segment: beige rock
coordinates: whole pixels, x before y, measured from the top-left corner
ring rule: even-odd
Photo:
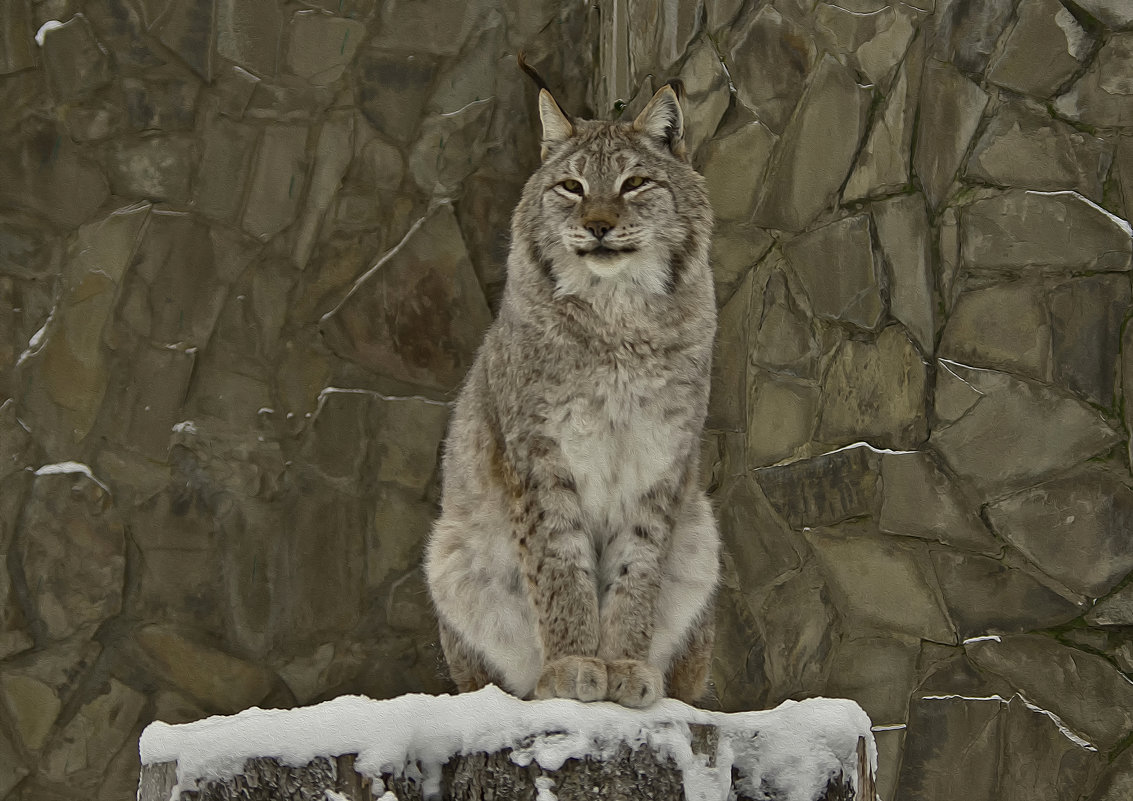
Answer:
[[[920,111],[917,129],[917,146],[912,160],[932,209],[939,209],[952,193],[952,186],[988,102],[988,94],[953,66],[930,58],[926,63],[922,79]],[[987,5],[1002,7],[1002,2]]]
[[[864,133],[869,103],[869,91],[859,85],[852,74],[828,55],[821,60],[799,105],[798,109],[784,129],[767,172],[763,195],[754,220],[759,226],[795,231],[804,230],[822,210],[832,205],[853,164],[853,159]]]
[[[888,631],[945,643],[957,642],[956,633],[943,607],[928,550],[924,545],[871,534],[869,525],[845,524],[837,527],[813,529],[804,535],[814,550],[819,564],[828,581],[840,612],[856,623]]]
[[[973,6],[961,0],[940,0],[936,5],[932,29],[934,48],[931,55],[936,59],[953,64],[959,69],[972,73],[983,72],[1001,34],[1011,17],[1015,4],[1009,0],[989,0]]]
[[[965,794],[972,798],[993,799],[997,797],[998,763],[1004,702],[999,698],[965,698],[958,696],[930,697],[915,698],[910,704],[910,713],[896,795],[900,799],[951,798],[961,776]]]
[[[942,333],[939,354],[942,358],[977,367],[991,368],[1040,380],[1049,380],[1051,369],[1051,325],[1040,285],[1027,281],[1017,281],[961,293]]]
[[[1077,72],[1090,53],[1094,40],[1081,26],[1070,12],[1055,0],[1035,0],[1020,6],[1018,20],[1005,40],[998,57],[994,58],[988,71],[989,80],[1014,91],[1042,98],[1050,98]]]
[[[1112,35],[1101,48],[1090,67],[1066,92],[1055,100],[1054,107],[1057,112],[1071,119],[1095,126],[1133,126],[1133,32]]]
[[[794,455],[811,439],[820,402],[820,390],[808,380],[773,375],[760,370],[750,370],[749,375],[749,391],[747,433],[747,463],[749,467],[763,467]]]
[[[173,202],[179,204],[187,203],[190,197],[190,183],[195,156],[195,144],[185,136],[172,135],[147,137],[135,142],[119,142],[112,149],[108,157],[108,173],[112,192],[123,197]]]
[[[1002,551],[1002,545],[995,540],[976,512],[976,506],[939,467],[927,452],[887,453],[881,455],[882,500],[878,520],[879,529],[885,533],[937,541],[958,548],[993,555]]]
[[[913,194],[873,204],[872,216],[883,254],[890,270],[889,292],[891,313],[909,331],[923,354],[931,355],[935,348],[936,324],[936,311],[931,234],[923,195]]]
[[[749,272],[719,314],[713,355],[712,374],[707,423],[709,428],[735,431],[745,430],[746,422],[749,312],[754,284],[754,272]]]
[[[134,726],[142,712],[145,702],[143,694],[112,677],[103,691],[83,705],[54,739],[42,762],[43,773],[52,781],[61,782],[74,775],[93,769],[101,771],[134,731]]]
[[[1133,626],[1133,583],[1117,590],[1103,600],[1099,601],[1084,618],[1088,624],[1099,626]]]
[[[12,716],[14,726],[26,748],[36,752],[42,748],[62,708],[62,702],[51,687],[33,676],[18,674],[0,674],[0,693],[5,707]]]
[[[847,322],[866,329],[875,329],[881,321],[884,309],[880,291],[879,276],[872,246],[869,215],[857,215],[834,222],[794,238],[784,245],[784,255],[803,283],[815,314],[833,320]]]
[[[252,236],[265,240],[278,233],[294,220],[303,194],[307,167],[307,147],[308,129],[304,126],[274,124],[264,129],[259,145],[241,225]]]
[[[961,217],[962,248],[966,264],[972,268],[1007,271],[1018,273],[1032,271],[1042,267],[1063,272],[1076,271],[1126,271],[1130,269],[1131,237],[1129,225],[1074,192],[1043,193],[1012,190],[998,195],[978,200],[965,207]]]
[[[1002,561],[981,556],[934,550],[931,556],[949,614],[962,638],[998,633],[1018,633],[1065,624],[1082,613],[1080,607],[1052,591],[1021,570]]]
[[[1020,550],[1046,573],[1076,591],[1096,598],[1104,595],[1133,569],[1133,546],[1127,534],[1133,529],[1133,490],[1127,486],[1128,476],[1116,474],[1099,465],[1088,464],[1063,477],[1057,478],[998,501],[987,507],[987,515],[996,531]]]
[[[1096,202],[1102,199],[1102,186],[1112,158],[1112,150],[1103,140],[1080,131],[1024,103],[1013,102],[1002,105],[976,143],[965,167],[965,176],[998,186],[1007,186],[1049,191],[1074,190]]]
[[[1056,474],[1111,447],[1120,439],[1101,415],[1086,405],[1052,389],[1028,383],[999,372],[973,369],[949,362],[948,369],[982,395],[964,415],[952,422],[934,427],[930,441],[952,470],[962,478],[969,480],[982,498],[991,498],[1030,485]]]
[[[331,84],[338,80],[352,60],[359,46],[366,35],[366,29],[362,22],[313,11],[298,11],[291,18],[287,64],[289,69],[295,74],[317,85]]]
[[[1093,403],[1108,408],[1115,403],[1115,378],[1122,321],[1126,318],[1130,305],[1130,284],[1123,275],[1100,275],[1070,281],[1056,288],[1050,295],[1054,379],[1060,384],[1079,393]]]
[[[845,640],[841,643],[831,659],[830,678],[823,692],[828,696],[850,698],[858,702],[876,725],[890,725],[906,721],[908,713],[909,697],[915,686],[919,643],[912,638],[888,637],[864,637]]]
[[[383,269],[370,271],[360,278],[341,304],[322,318],[321,329],[330,346],[338,355],[391,377],[441,389],[452,389],[462,380],[491,317],[473,271],[451,207],[444,203],[412,229],[400,247],[378,263]]]
[[[109,55],[97,40],[86,17],[77,13],[65,22],[44,32],[42,50],[49,84],[57,101],[63,103],[72,101],[97,89],[111,80],[111,68]]]
[[[913,448],[924,442],[928,432],[925,405],[927,369],[919,353],[900,326],[891,326],[882,331],[875,343],[847,340],[835,353],[823,381],[823,405],[816,436],[822,442],[841,445],[864,440],[883,448]]]
[[[135,640],[160,675],[212,710],[231,713],[253,705],[262,700],[269,692],[273,678],[267,670],[209,646],[193,641],[174,629],[158,625],[150,625],[137,630]]]
[[[719,220],[744,222],[751,219],[762,184],[762,177],[776,139],[769,129],[757,121],[746,124],[725,136],[713,139],[706,143],[698,159],[701,164],[701,171],[705,178],[713,211]]]
[[[815,46],[797,24],[786,18],[773,5],[766,5],[737,23],[727,40],[729,70],[736,88],[738,98],[755,113],[758,119],[777,134],[783,133],[794,108],[804,91],[805,80],[815,60]]]
[[[1069,728],[1103,751],[1110,749],[1133,728],[1133,686],[1104,658],[1062,645],[1050,637],[1027,634],[969,642],[965,646],[966,654],[983,670],[1000,675],[1021,692],[1031,702],[1058,715]]]

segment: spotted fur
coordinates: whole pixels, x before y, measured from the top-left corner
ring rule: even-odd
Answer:
[[[682,112],[673,86],[663,86],[633,124],[571,120],[544,88],[540,93],[544,161],[528,182],[513,217],[507,282],[500,310],[460,394],[445,446],[442,512],[428,544],[425,573],[442,628],[442,645],[458,688],[469,691],[491,681],[522,697],[562,696],[643,706],[668,692],[691,702],[704,693],[712,642],[712,604],[718,573],[718,531],[698,481],[699,442],[707,406],[715,308],[708,254],[712,217],[702,180],[684,160]]]

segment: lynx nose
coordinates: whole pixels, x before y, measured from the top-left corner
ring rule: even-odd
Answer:
[[[601,240],[616,224],[616,222],[601,218],[594,218],[583,222],[583,227],[591,233],[596,239]]]

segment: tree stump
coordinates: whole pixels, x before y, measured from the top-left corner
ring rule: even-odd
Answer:
[[[571,701],[522,702],[492,687],[465,696],[408,696],[383,702],[351,697],[297,710],[258,710],[177,726],[154,723],[143,733],[139,801],[427,801],[538,801],[682,799],[694,801],[874,801],[875,751],[867,717],[854,702],[828,699],[789,702],[773,710],[733,714],[711,713],[668,700],[648,710],[633,711],[611,704],[582,704]]]

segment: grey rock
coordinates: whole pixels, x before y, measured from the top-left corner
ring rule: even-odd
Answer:
[[[150,34],[155,36],[207,82],[212,82],[216,61],[213,38],[217,23],[216,0],[188,0],[183,3],[170,4],[159,12],[147,9],[147,19]]]
[[[1128,271],[1133,250],[1129,225],[1074,192],[1044,193],[1010,189],[1000,194],[976,200],[963,208],[960,224],[962,250],[966,264],[972,268],[1022,273],[1043,268],[1062,271]]]
[[[416,400],[388,400],[378,397],[372,409],[374,435],[372,444],[373,456],[377,462],[376,468],[367,471],[368,475],[384,482],[395,483],[423,495],[426,487],[435,474],[440,444],[448,422],[449,406],[440,402]]]
[[[815,314],[833,320],[850,323],[866,329],[875,329],[881,321],[883,310],[878,273],[873,251],[869,215],[857,215],[831,223],[794,238],[784,245],[784,255],[802,281]]]
[[[693,36],[697,30],[701,11],[699,4],[668,4],[654,0],[638,0],[631,8],[627,22],[628,54],[632,77],[635,82],[650,74],[663,73],[686,52]]]
[[[42,771],[49,780],[61,782],[76,774],[92,769],[102,770],[133,732],[145,704],[145,695],[111,677],[105,691],[83,705],[60,732],[42,758]]]
[[[858,85],[853,74],[827,55],[819,64],[790,122],[784,129],[766,176],[763,195],[754,220],[760,226],[794,231],[804,230],[821,211],[831,205],[853,165],[853,159],[864,133],[869,103],[869,90]]]
[[[923,443],[928,433],[925,404],[927,368],[916,348],[900,326],[890,326],[881,332],[875,343],[846,340],[835,352],[823,381],[823,404],[816,437],[825,443],[838,444],[865,440],[886,448],[911,448]]]
[[[965,644],[966,653],[982,670],[999,675],[1009,682],[1031,702],[1059,716],[1069,728],[1103,751],[1111,749],[1133,726],[1133,686],[1104,658],[1062,645],[1047,636],[1023,634],[975,641]]]
[[[845,640],[841,643],[831,659],[830,677],[823,692],[828,696],[851,698],[861,705],[875,725],[892,725],[907,720],[909,697],[916,683],[919,643],[911,638],[887,637],[864,637]]]
[[[1045,572],[1074,590],[1093,597],[1103,596],[1133,569],[1133,543],[1129,542],[1128,532],[1133,529],[1133,492],[1119,476],[1099,465],[1086,465],[1066,476],[1055,479],[996,502],[988,507],[987,515],[997,532],[1014,545]]]
[[[404,6],[382,5],[379,12],[380,18],[374,42],[376,46],[396,51],[405,51],[408,43],[412,43],[412,51],[449,57],[458,53],[486,9],[494,6],[479,0],[464,3],[459,0],[443,0],[435,3],[416,3]]]
[[[967,698],[956,696],[930,697],[914,698],[911,703],[903,758],[895,796],[896,801],[916,801],[920,799],[942,799],[952,797],[959,777],[963,777],[964,796],[973,799],[996,799],[999,780],[998,759],[1003,727],[1003,701],[999,698]]]
[[[822,574],[813,562],[808,562],[797,572],[790,574],[776,584],[762,606],[757,619],[761,628],[763,643],[763,673],[766,683],[764,705],[774,706],[786,698],[818,695],[826,683],[831,655],[840,637],[839,616],[833,602],[830,590]]]
[[[932,559],[949,614],[962,639],[992,633],[1019,633],[1064,624],[1082,613],[1077,605],[1057,594],[1021,570],[1002,561],[981,556],[933,550]]]
[[[221,72],[215,83],[215,92],[217,109],[222,114],[233,119],[241,119],[248,107],[252,97],[261,83],[260,79],[253,74],[240,67],[234,65],[229,69]]]
[[[65,111],[65,123],[71,138],[80,143],[102,140],[120,133],[125,125],[124,116],[120,108],[102,101],[87,105],[71,107]]]
[[[1133,32],[1112,35],[1101,48],[1090,67],[1066,92],[1055,100],[1054,107],[1057,112],[1067,117],[1090,125],[1103,126],[1133,126]]]
[[[933,57],[943,62],[948,62],[965,71],[975,73],[983,72],[1001,34],[1011,17],[1015,4],[1010,0],[995,0],[974,4],[961,0],[942,0],[936,3],[933,34],[934,40]]]
[[[1080,393],[1092,403],[1109,408],[1115,403],[1115,378],[1122,321],[1126,318],[1130,305],[1130,284],[1125,276],[1100,275],[1077,279],[1057,287],[1050,295],[1054,378],[1062,385]]]
[[[271,0],[216,0],[216,50],[218,54],[257,75],[271,78],[276,72],[283,20],[279,5]]]
[[[31,772],[31,767],[6,734],[0,730],[0,798],[6,798],[11,791]]]
[[[962,271],[962,265],[959,220],[959,216],[955,207],[946,207],[939,218],[939,237],[938,241],[940,257],[937,286],[942,298],[944,310],[950,309],[962,283],[958,279]]]
[[[15,546],[15,561],[29,591],[31,604],[49,639],[58,641],[79,633],[90,636],[97,626],[120,611],[124,589],[125,571],[125,539],[123,523],[106,488],[79,471],[37,475],[23,513],[22,525],[36,536],[19,537]]]
[[[975,511],[975,505],[925,451],[904,453],[886,453],[881,455],[881,503],[878,521],[879,529],[885,533],[937,541],[956,548],[988,554],[998,554],[1003,546],[995,540]]]
[[[10,74],[36,66],[36,58],[29,4],[22,2],[5,3],[0,10],[0,74]],[[4,795],[5,790],[0,786],[0,798]]]
[[[1023,375],[1040,381],[1049,379],[1051,364],[1051,325],[1040,285],[1027,281],[1017,281],[961,293],[942,333],[939,350],[940,357],[979,367],[985,367]]]
[[[453,389],[463,378],[491,317],[470,263],[451,207],[443,204],[408,235],[403,245],[381,262],[381,271],[371,271],[360,278],[344,301],[322,319],[321,329],[332,349],[342,357],[392,377],[442,389]]]
[[[113,314],[122,282],[137,247],[140,232],[150,213],[149,204],[138,204],[116,210],[102,219],[79,228],[69,245],[63,276],[63,291],[56,310],[44,328],[40,339],[28,354],[27,368],[31,373],[23,400],[27,407],[27,419],[41,425],[43,430],[69,443],[85,438],[93,424],[108,384],[108,358],[102,344],[102,334]]]
[[[803,94],[806,77],[815,61],[815,46],[797,24],[785,18],[771,5],[765,5],[734,28],[728,40],[729,68],[739,99],[753,111],[759,120],[777,134],[783,133],[794,108]]]
[[[416,132],[420,114],[436,73],[436,63],[428,58],[389,53],[368,46],[359,55],[356,67],[357,83],[356,93],[358,106],[373,126],[385,136],[403,144],[410,142]]]
[[[1005,374],[987,370],[976,370],[951,362],[946,367],[981,395],[967,412],[953,422],[935,427],[930,441],[954,472],[971,483],[982,498],[990,498],[1034,484],[1111,447],[1120,439],[1099,413],[1081,402],[1049,388],[1028,383]]]
[[[879,501],[877,489],[879,464],[877,453],[865,446],[857,446],[782,465],[755,470],[752,474],[776,511],[795,529],[828,525],[856,517],[873,514]]]
[[[732,23],[743,4],[741,0],[706,0],[705,4],[708,28],[711,31],[716,32],[726,25]]]
[[[370,592],[378,593],[397,575],[402,575],[419,565],[423,546],[435,516],[435,508],[422,500],[419,492],[392,485],[385,485],[379,491],[373,522],[366,530],[366,585]]]
[[[749,271],[730,299],[719,312],[713,354],[711,384],[707,422],[709,428],[736,431],[743,431],[746,425],[749,310],[751,306],[754,282],[754,271]]]
[[[965,169],[965,176],[1000,186],[1024,187],[1035,190],[1074,190],[1095,201],[1101,200],[1103,184],[1113,153],[1106,143],[1023,103],[1002,104],[975,145]]]
[[[953,66],[928,58],[922,78],[920,110],[913,164],[932,208],[937,210],[952,192],[952,186],[989,99],[987,93]],[[1003,5],[992,2],[989,6]]]
[[[195,150],[192,140],[182,136],[152,136],[133,142],[119,142],[109,151],[107,169],[112,191],[117,195],[159,201],[163,200],[181,204],[188,203]]]
[[[719,523],[723,543],[739,575],[744,576],[744,595],[753,613],[759,612],[756,604],[776,581],[786,574],[802,567],[800,552],[802,544],[774,509],[757,483],[748,475],[740,475],[726,485],[719,495]]]
[[[352,110],[333,112],[321,127],[314,155],[314,163],[304,209],[301,215],[292,257],[293,263],[300,268],[305,267],[312,251],[324,216],[331,204],[349,165],[353,151],[354,117]]]
[[[1037,0],[1019,5],[1017,21],[1005,40],[998,55],[993,59],[987,74],[990,81],[1014,91],[1045,99],[1054,96],[1065,83],[1070,80],[1089,56],[1094,42],[1093,37],[1084,30],[1071,13],[1056,0]]]
[[[197,100],[201,84],[195,79],[176,74],[160,80],[143,80],[135,78],[124,78],[122,82],[128,124],[136,131],[160,130],[171,131],[192,129],[194,125]]]
[[[836,54],[861,71],[870,84],[884,83],[904,55],[916,30],[917,13],[905,5],[882,5],[865,13],[831,3],[819,3],[815,11],[815,36],[817,40],[826,43],[828,51]]]
[[[92,0],[83,4],[83,13],[91,22],[98,38],[106,51],[113,54],[114,63],[119,69],[126,68],[153,69],[161,66],[169,59],[158,56],[152,39],[148,36],[139,5],[128,0]]]
[[[1116,205],[1118,215],[1126,218],[1133,217],[1133,136],[1122,136],[1117,138],[1111,175],[1119,192],[1122,202]]]
[[[765,126],[756,121],[742,126],[735,131],[706,143],[698,159],[706,182],[714,214],[721,220],[745,222],[751,219],[762,184],[761,180],[777,137]]]
[[[174,346],[154,347],[142,344],[132,355],[132,371],[128,381],[116,374],[108,391],[103,413],[105,431],[123,445],[159,462],[167,456],[171,428],[183,419],[183,407],[189,388],[195,361],[195,351]]]
[[[1133,11],[1120,0],[1082,0],[1078,4],[1081,8],[1113,30],[1120,30],[1133,27]]]
[[[426,193],[441,196],[455,196],[463,181],[475,171],[475,166],[482,156],[486,147],[486,133],[495,102],[490,98],[484,98],[455,111],[430,116],[422,124],[408,161],[409,171],[418,187]]]
[[[773,243],[772,238],[765,230],[741,223],[718,223],[713,233],[710,257],[718,306],[722,306],[730,300],[748,271],[767,254]]]
[[[47,743],[65,703],[73,697],[75,689],[87,677],[88,672],[101,650],[99,644],[78,638],[55,646],[38,650],[31,658],[0,672],[0,696],[9,714],[12,727],[26,749],[37,752]]]
[[[872,215],[881,249],[890,271],[889,292],[891,314],[908,329],[923,354],[931,355],[935,348],[936,326],[936,311],[931,234],[923,195],[908,195],[877,203],[872,206]]]
[[[769,258],[770,275],[765,277],[762,270],[755,276],[754,287],[762,286],[762,290],[752,297],[750,362],[774,371],[809,378],[816,377],[820,346],[818,334],[798,287],[792,288],[781,259],[777,255]]]
[[[237,220],[241,210],[244,192],[257,138],[257,131],[253,128],[218,115],[209,117],[203,128],[203,150],[194,187],[193,203],[196,209],[207,216],[230,222]]]
[[[365,25],[357,21],[322,13],[309,11],[299,11],[292,16],[287,59],[288,68],[295,74],[317,85],[324,85],[336,82],[351,62],[366,33]]]
[[[749,370],[749,396],[746,434],[747,446],[747,466],[752,467],[763,467],[795,455],[811,439],[821,398],[819,388],[812,382],[802,379],[771,374],[758,370]]]
[[[835,527],[811,529],[805,535],[830,586],[839,611],[850,620],[867,627],[945,643],[956,643],[956,634],[940,600],[940,592],[927,548],[921,543],[877,535],[872,524],[846,523]]]
[[[43,38],[43,54],[48,82],[57,101],[63,103],[73,101],[109,83],[112,78],[108,54],[96,39],[88,21],[82,14],[77,14],[58,27],[46,31]]]
[[[70,229],[86,221],[108,199],[108,186],[101,170],[73,143],[65,130],[47,122],[35,121],[15,131],[8,141],[0,144],[0,199],[9,207],[30,209],[46,216],[52,223]]]
[[[901,65],[882,103],[880,113],[875,115],[875,120],[844,190],[843,199],[847,201],[880,196],[899,191],[910,183],[911,154],[920,85],[920,73],[923,67],[923,45],[914,44],[905,60]]]
[[[1133,398],[1133,326],[1126,325],[1121,340],[1122,351],[1121,364],[1121,382],[1123,398]],[[1133,404],[1125,404],[1123,411],[1123,419],[1128,431],[1133,421]],[[1133,456],[1133,440],[1131,440],[1128,452]]]
[[[683,103],[686,110],[685,140],[689,153],[695,155],[703,143],[713,136],[730,103],[731,98],[728,76],[711,40],[703,36],[690,50],[689,55],[681,69],[680,75],[685,89]]]
[[[1119,801],[1129,797],[1133,790],[1133,750],[1126,747],[1113,761],[1105,771],[1098,783],[1094,792],[1090,797],[1090,801]]]
[[[1085,621],[1091,625],[1100,626],[1133,626],[1133,583],[1122,587],[1097,603],[1085,617]]]
[[[298,211],[303,194],[308,164],[307,147],[308,127],[273,124],[265,128],[261,137],[242,219],[242,227],[252,236],[265,240],[278,233],[292,223]]]

